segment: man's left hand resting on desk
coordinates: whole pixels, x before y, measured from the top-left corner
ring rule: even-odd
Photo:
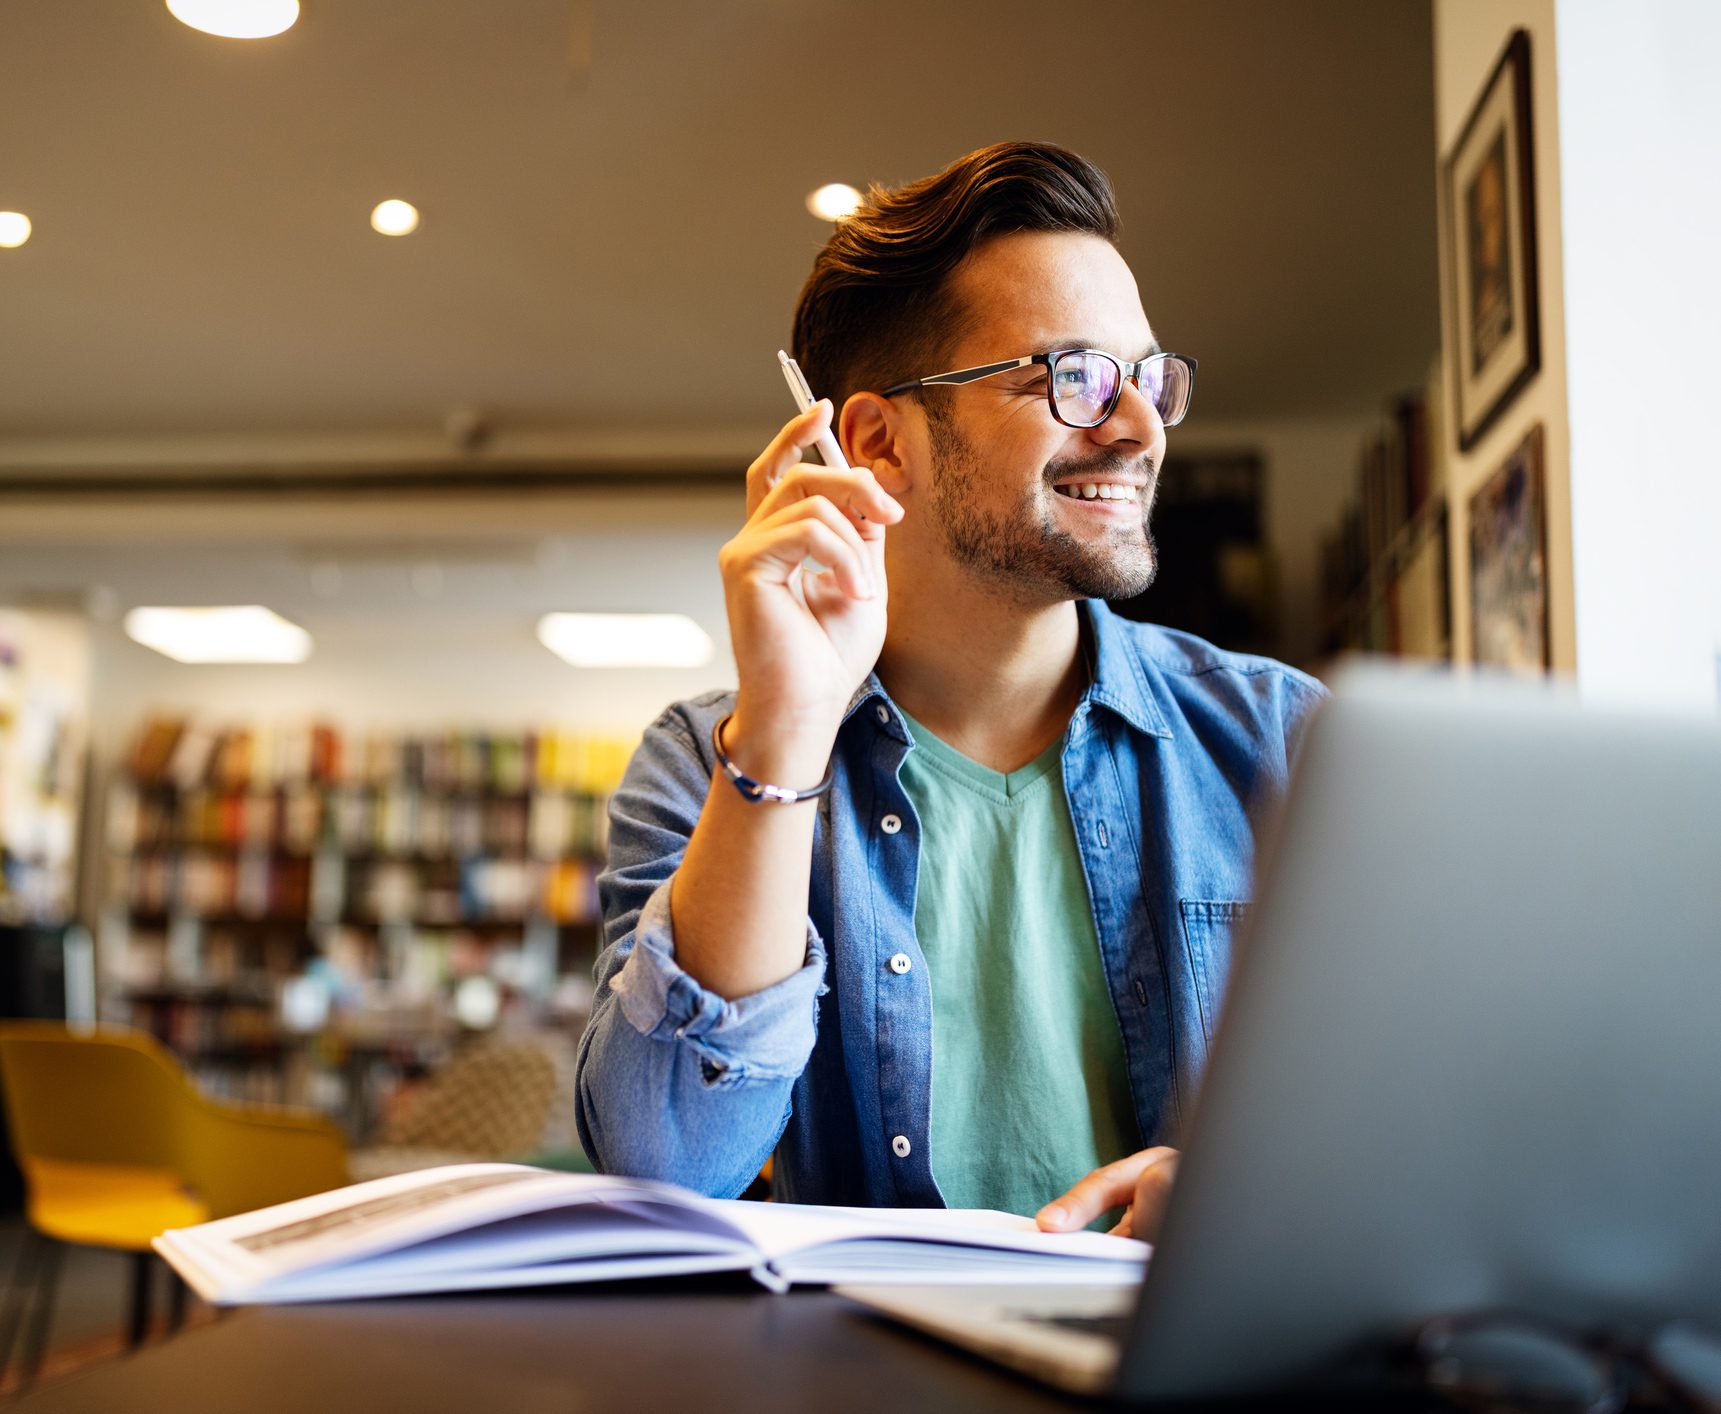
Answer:
[[[1178,1166],[1179,1154],[1175,1148],[1159,1146],[1141,1151],[1091,1172],[1064,1194],[1040,1210],[1036,1219],[1041,1230],[1055,1232],[1078,1231],[1107,1211],[1124,1206],[1123,1218],[1110,1232],[1149,1241],[1155,1241]]]

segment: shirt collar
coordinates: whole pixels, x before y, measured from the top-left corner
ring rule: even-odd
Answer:
[[[1130,644],[1126,627],[1110,607],[1100,600],[1085,600],[1078,603],[1093,656],[1093,677],[1083,701],[1107,707],[1143,734],[1170,739],[1172,732],[1158,702],[1154,683],[1139,652]]]
[[[1102,600],[1082,600],[1076,605],[1083,624],[1084,644],[1091,656],[1092,678],[1081,702],[1107,707],[1144,735],[1170,739],[1172,732],[1158,704],[1153,685],[1140,658],[1127,641],[1126,632],[1115,614]],[[889,709],[879,725],[888,733],[911,747],[913,743],[899,712],[874,671],[858,687],[843,714],[843,724],[874,697]]]

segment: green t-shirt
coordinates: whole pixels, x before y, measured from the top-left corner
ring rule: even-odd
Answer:
[[[947,1204],[1032,1214],[1092,1170],[1140,1148],[1120,1032],[1107,985],[1089,898],[1063,783],[1060,740],[1030,764],[1005,775],[967,758],[909,718],[916,747],[906,758],[899,777],[922,822],[914,927],[930,973],[934,1025],[929,1163]]]

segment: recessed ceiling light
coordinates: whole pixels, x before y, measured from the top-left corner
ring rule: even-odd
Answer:
[[[17,248],[26,243],[31,236],[32,224],[27,216],[18,212],[6,211],[0,213],[0,248]]]
[[[379,203],[372,211],[370,221],[373,229],[382,234],[392,236],[401,236],[412,233],[419,225],[419,211],[405,200],[389,199]]]
[[[182,663],[299,663],[309,657],[312,645],[310,634],[262,605],[197,607],[142,607],[131,610],[124,619],[124,632],[135,641]]]
[[[576,667],[692,667],[709,663],[714,653],[713,641],[698,624],[683,614],[557,613],[544,614],[537,626],[538,639],[555,654]]]
[[[818,188],[806,197],[807,208],[812,214],[821,219],[834,222],[852,215],[862,203],[862,194],[853,186],[842,183],[831,183]]]
[[[236,39],[253,39],[271,37],[291,28],[301,14],[299,0],[166,0],[167,8],[181,22],[204,33]]]

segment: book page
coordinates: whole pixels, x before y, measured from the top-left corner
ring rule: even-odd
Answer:
[[[638,1245],[645,1252],[661,1250],[648,1229],[674,1230],[682,1250],[711,1252],[745,1250],[745,1236],[722,1225],[719,1212],[698,1208],[699,1199],[669,1185],[554,1172],[516,1165],[472,1163],[390,1177],[165,1234],[159,1243],[164,1253],[195,1266],[205,1283],[232,1293],[258,1290],[296,1273],[368,1263],[407,1249],[417,1249],[434,1266],[441,1239],[467,1234],[449,1250],[458,1266],[467,1267],[480,1258],[487,1231],[527,1214],[545,1214],[564,1223],[569,1238],[561,1251],[580,1253],[586,1232],[594,1248],[613,1251],[624,1245],[619,1230],[648,1228]],[[512,1246],[487,1266],[519,1259]]]
[[[1012,1252],[1045,1262],[1061,1258],[1076,1266],[1120,1264],[1139,1277],[1151,1249],[1136,1240],[1085,1231],[1057,1234],[1040,1232],[1032,1219],[998,1211],[970,1209],[864,1208],[731,1201],[723,1204],[724,1221],[744,1233],[767,1259],[786,1273],[799,1264],[786,1259],[847,1244],[891,1242],[900,1260],[915,1253],[914,1267],[950,1266],[963,1249]]]

